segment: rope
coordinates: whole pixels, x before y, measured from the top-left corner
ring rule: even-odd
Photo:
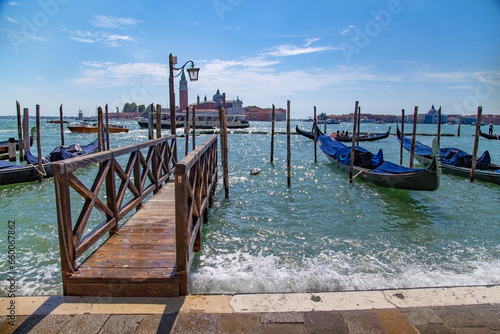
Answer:
[[[46,173],[44,167],[42,171],[39,170],[37,165],[32,164],[28,164],[27,166],[31,166],[35,169],[37,170],[38,174],[43,175],[41,176],[45,176],[48,174]]]
[[[359,176],[363,171],[362,170],[360,171],[355,175],[353,176],[352,180],[353,180]]]

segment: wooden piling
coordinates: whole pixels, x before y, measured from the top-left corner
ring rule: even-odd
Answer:
[[[440,143],[441,129],[441,105],[438,110],[438,118],[437,135],[437,143],[438,147],[440,147]]]
[[[362,107],[358,106],[358,110],[357,123],[357,129],[355,139],[356,137],[356,145],[360,146],[359,145],[359,141],[360,125],[361,112],[361,108]]]
[[[156,106],[156,138],[161,138],[161,106],[162,105],[158,104]]]
[[[220,131],[221,141],[221,157],[223,168],[223,180],[225,192],[225,198],[229,200],[229,187],[228,172],[228,168],[227,137],[227,126],[226,122],[225,97],[225,93],[223,93],[223,106],[221,107],[219,106]]]
[[[291,185],[291,156],[290,129],[290,100],[288,100],[287,103],[287,184],[289,188]]]
[[[196,146],[196,138],[195,140],[196,134],[196,120],[195,111],[196,107],[194,106],[193,105],[192,120],[192,127],[193,131],[192,138],[192,150],[195,150]]]
[[[190,129],[189,114],[189,106],[186,107],[186,112],[185,125],[186,123],[185,130],[185,156],[187,156],[189,151],[189,133]]]
[[[352,142],[352,146],[350,156],[349,181],[347,182],[352,183],[353,179],[354,162],[355,156],[355,150],[356,142],[355,138],[357,125],[357,116],[359,108],[358,107],[359,101],[356,101],[355,103],[354,118],[353,123]]]
[[[98,123],[97,121],[98,129],[98,151],[101,152],[104,150],[103,140],[102,133],[102,107],[99,106],[98,109]]]
[[[402,137],[404,136],[404,126],[405,120],[404,122],[405,114],[405,109],[402,109],[401,127],[401,131]],[[399,164],[402,165],[403,163],[403,138],[402,139],[401,137],[400,148],[400,159]]]
[[[480,131],[481,122],[482,114],[482,106],[478,106],[477,116],[475,134],[473,150],[472,157],[472,164],[470,174],[470,182],[474,181],[476,165],[478,146]]]
[[[40,105],[36,105],[36,126],[37,132],[36,130],[37,142],[38,158],[38,162],[39,182],[42,183],[43,181],[43,176],[44,170],[42,158],[41,138],[40,119]]]
[[[21,111],[20,104],[17,100],[16,102],[17,120],[18,136],[19,144],[19,153],[20,161],[24,161],[23,140],[22,126],[21,115]]]
[[[106,120],[105,128],[105,132],[104,130],[105,136],[105,141],[106,145],[105,146],[105,150],[109,150],[110,148],[110,137],[109,124],[108,105],[107,103],[105,106],[105,122]]]
[[[154,122],[154,105],[152,102],[150,105],[150,110],[148,114],[148,139],[154,139],[154,127],[155,129]],[[172,120],[171,121],[172,123]]]
[[[271,130],[271,146],[270,161],[271,165],[273,163],[274,149],[274,143],[275,125],[275,106],[273,103],[272,108],[272,112],[271,119],[272,117]]]
[[[318,134],[316,120],[317,115],[316,106],[314,106],[313,116],[314,116],[313,126],[314,142],[314,162],[317,163],[317,146]],[[326,134],[326,130],[324,133]]]
[[[410,153],[410,158],[409,167],[412,168],[413,168],[414,153],[415,149],[416,134],[417,120],[418,110],[418,106],[415,106],[414,110],[413,123],[412,139],[412,143]]]
[[[17,161],[16,146],[15,138],[9,138],[8,143],[8,157],[9,161]]]
[[[462,116],[460,115],[459,117],[459,121],[457,131],[457,137],[460,137],[460,130],[462,129],[460,129],[462,121]]]
[[[60,113],[60,122],[61,140],[61,145],[63,146],[65,145],[64,138],[64,130],[63,113],[63,105],[61,104],[59,109]]]
[[[31,142],[30,137],[30,130],[29,125],[30,121],[29,116],[29,110],[28,108],[24,108],[23,113],[23,124],[22,122],[23,128],[22,132],[23,136],[23,140],[22,140],[24,152],[30,150],[30,146]]]

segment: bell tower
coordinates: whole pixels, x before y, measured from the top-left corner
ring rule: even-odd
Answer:
[[[180,99],[179,103],[180,109],[181,111],[185,111],[187,106],[188,106],[188,90],[187,81],[185,76],[184,69],[181,74],[181,78],[179,82],[179,93]]]

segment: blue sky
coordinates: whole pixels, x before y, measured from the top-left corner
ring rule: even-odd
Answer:
[[[97,106],[109,105],[112,112],[127,102],[168,105],[168,54],[178,56],[179,66],[192,59],[200,69],[200,81],[188,83],[190,102],[196,102],[196,95],[212,97],[218,87],[230,99],[240,98],[247,105],[286,107],[286,101],[290,99],[292,117],[309,117],[316,105],[318,113],[343,114],[352,112],[357,99],[363,112],[377,114],[399,114],[403,107],[409,114],[416,105],[424,113],[433,105],[442,106],[443,113],[474,114],[480,104],[485,114],[500,114],[500,0],[389,0],[379,1],[367,0],[335,1],[262,0],[126,1],[78,1],[74,0],[0,1],[0,115],[15,114],[15,100],[34,111],[36,104],[41,104],[42,115],[57,115],[61,103],[67,115],[76,115],[80,107],[86,115],[94,115]],[[175,89],[178,102],[178,78],[175,79]]]

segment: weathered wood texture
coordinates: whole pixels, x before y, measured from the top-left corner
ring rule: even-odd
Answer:
[[[175,136],[166,137],[105,152],[69,159],[53,164],[52,169],[55,179],[56,197],[64,295],[116,296],[176,296],[187,293],[187,283],[188,273],[194,256],[193,252],[199,250],[201,228],[207,217],[207,210],[217,182],[217,137],[215,135],[204,144],[176,164],[173,152],[176,148]],[[93,165],[98,167],[95,179],[89,188],[77,178],[76,170]],[[84,200],[75,222],[72,217],[71,192],[79,194]],[[104,220],[90,231],[87,225],[95,208],[104,216]],[[121,227],[120,221],[134,209],[139,210]],[[110,237],[98,248],[94,244],[102,241],[108,233]],[[78,259],[93,250],[92,254],[82,261]],[[122,162],[127,161],[125,169],[118,161]],[[155,194],[144,204],[146,197]]]

